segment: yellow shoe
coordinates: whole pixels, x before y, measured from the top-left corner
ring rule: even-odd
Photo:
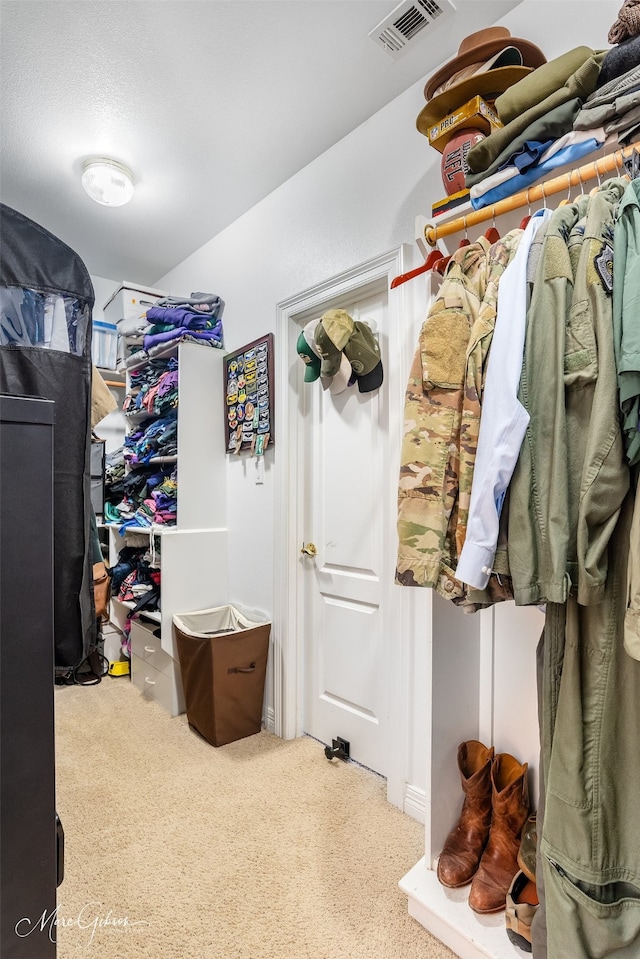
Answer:
[[[130,675],[130,663],[127,659],[123,661],[110,661],[108,671],[109,675],[114,676]]]

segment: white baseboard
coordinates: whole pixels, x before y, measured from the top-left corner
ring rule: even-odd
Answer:
[[[425,822],[426,802],[426,795],[425,790],[410,784],[406,784],[403,807],[403,812],[424,825]]]
[[[269,707],[266,712],[265,719],[265,727],[269,732],[275,733],[275,712],[273,708]]]

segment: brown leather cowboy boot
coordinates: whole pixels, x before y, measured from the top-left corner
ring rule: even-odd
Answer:
[[[491,782],[491,770],[494,753],[493,747],[488,748],[478,741],[470,740],[459,745],[458,760],[464,799],[459,821],[449,834],[439,858],[437,870],[438,879],[445,886],[455,888],[469,883],[476,872],[484,849],[488,840],[492,809],[491,804],[492,787]]]
[[[491,768],[492,791],[492,817],[489,839],[481,859],[479,867],[473,879],[469,896],[469,906],[477,913],[493,913],[505,908],[506,896],[512,881],[518,870],[517,856],[520,844],[521,831],[529,813],[529,802],[527,772],[528,764],[522,764],[511,755],[502,753],[495,757]]]

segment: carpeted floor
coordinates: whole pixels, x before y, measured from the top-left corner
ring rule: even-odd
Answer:
[[[57,808],[65,830],[65,879],[58,891],[58,959],[449,959],[454,955],[407,914],[407,901],[396,883],[422,855],[423,827],[385,802],[385,781],[358,766],[327,760],[320,744],[307,738],[284,742],[267,732],[215,749],[188,728],[185,716],[172,718],[156,704],[145,700],[128,679],[106,677],[98,687],[56,687]]]

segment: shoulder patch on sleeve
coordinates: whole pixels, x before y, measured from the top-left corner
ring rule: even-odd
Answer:
[[[607,293],[611,294],[613,289],[613,247],[606,241],[600,251],[594,258],[594,267],[603,287]]]

